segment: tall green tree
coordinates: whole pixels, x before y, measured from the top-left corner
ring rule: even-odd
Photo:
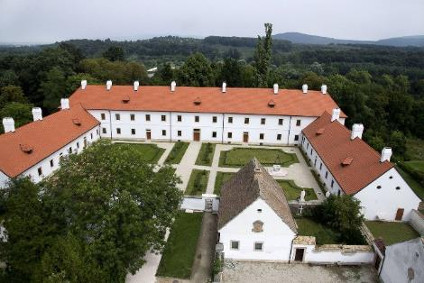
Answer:
[[[43,106],[50,111],[57,109],[60,104],[60,99],[69,95],[66,91],[66,79],[64,71],[59,67],[54,67],[46,74],[46,80],[41,83],[40,88],[40,92],[42,92],[44,97]]]
[[[182,85],[193,86],[214,86],[214,79],[213,72],[211,68],[209,60],[201,53],[195,53],[188,58],[185,62],[183,66],[179,69],[179,73],[178,77]]]
[[[254,56],[256,71],[256,78],[258,87],[267,87],[268,83],[268,75],[270,63],[272,48],[272,24],[268,23],[265,23],[265,37],[258,36],[258,40]]]
[[[13,85],[7,85],[9,86],[2,87],[0,90],[0,109],[4,107],[7,103],[14,102],[24,103],[28,103],[28,101],[23,92],[21,87]]]
[[[12,102],[7,104],[1,109],[0,110],[0,120],[1,120],[5,117],[11,117],[14,119],[15,123],[15,127],[17,128],[28,123],[32,121],[32,105],[27,103]],[[3,133],[3,125],[0,125],[0,133]]]
[[[104,58],[108,59],[110,61],[123,61],[124,59],[124,51],[122,47],[118,46],[111,46],[102,54]]]

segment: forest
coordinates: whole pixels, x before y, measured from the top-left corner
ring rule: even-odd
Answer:
[[[10,46],[0,46],[0,117],[13,116],[19,126],[31,121],[31,106],[41,106],[45,115],[57,110],[59,99],[70,95],[79,85],[81,79],[87,79],[90,84],[103,83],[110,78],[114,84],[129,84],[138,79],[142,85],[167,85],[174,79],[178,85],[205,86],[219,86],[225,80],[229,87],[270,87],[277,82],[281,88],[299,88],[305,83],[312,89],[319,90],[322,83],[326,83],[330,94],[348,116],[347,127],[359,121],[365,125],[364,139],[378,151],[385,146],[392,146],[396,160],[424,160],[423,154],[419,149],[424,138],[424,48],[412,47],[393,47],[366,45],[304,45],[282,40],[266,41],[267,37],[250,38],[210,36],[203,39],[184,38],[168,36],[136,41],[89,40],[70,40],[49,45],[16,47]],[[263,67],[258,56],[258,45],[270,49],[269,64]],[[154,76],[149,79],[146,68],[159,67]],[[414,150],[408,151],[408,144],[414,145]],[[263,76],[258,77],[258,72],[262,69]]]

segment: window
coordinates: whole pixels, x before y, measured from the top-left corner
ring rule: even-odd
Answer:
[[[213,131],[215,132],[212,132],[212,138],[216,138],[217,136],[217,132]]]
[[[131,134],[134,135],[136,134],[136,129],[131,129]]]
[[[177,116],[177,121],[180,122],[182,121],[182,116],[180,115]]]
[[[130,114],[130,120],[133,121],[135,120],[135,114]]]
[[[105,113],[101,113],[101,120],[105,120],[106,118],[106,117]]]
[[[377,189],[381,189],[381,186],[379,185],[378,184]]]
[[[322,168],[322,162],[320,162],[320,171]]]
[[[115,118],[116,120],[120,120],[120,114],[115,114]]]
[[[398,186],[394,189],[399,190],[401,189],[400,186]]]
[[[166,115],[161,115],[161,121],[166,121]]]
[[[264,134],[262,133],[260,133],[259,138],[261,140],[265,139],[264,138]]]
[[[263,249],[263,243],[259,242],[255,242],[254,246],[254,250],[257,251],[262,251]]]
[[[180,129],[178,132],[177,130],[177,135],[180,137],[182,135],[182,131]]]
[[[231,242],[230,246],[231,244],[231,249],[238,250],[239,248],[239,241],[231,241],[230,244]]]
[[[212,122],[215,123],[217,123],[217,116],[213,116],[212,118]]]
[[[90,133],[90,138],[92,141],[93,137],[93,133]]]
[[[325,176],[326,180],[328,176],[328,171],[326,171]]]
[[[146,121],[150,121],[151,119],[150,114],[146,114],[145,117]]]
[[[260,213],[262,212],[262,209],[257,209],[257,212]]]
[[[195,116],[195,122],[199,122],[200,119],[199,116]]]
[[[228,123],[233,123],[233,117],[228,117]]]
[[[393,179],[393,176],[389,176],[389,179]]]
[[[232,138],[232,132],[228,132],[227,136],[228,138]]]
[[[72,152],[72,147],[69,147],[68,149],[68,153],[71,154]]]
[[[298,141],[299,139],[299,135],[295,135],[294,140],[294,141]]]
[[[105,134],[107,133],[107,129],[103,127],[102,129],[102,133]]]
[[[166,136],[166,130],[162,130],[162,136]]]
[[[119,128],[116,129],[117,134],[121,134],[121,129]]]
[[[282,135],[281,134],[277,134],[277,140],[280,141],[282,137]]]
[[[80,146],[79,142],[76,143],[78,149]]]
[[[52,158],[50,161],[50,166],[53,167],[54,167],[54,161]]]
[[[279,126],[280,125],[283,125],[283,122],[284,120],[280,118],[278,121]]]
[[[301,120],[297,120],[296,122],[296,126],[301,126]]]
[[[266,121],[266,119],[265,118],[261,118],[261,125],[265,125]]]
[[[249,118],[245,118],[244,120],[244,124],[249,124],[250,119]]]
[[[42,167],[40,167],[36,170],[38,170],[38,175],[41,176],[42,176],[43,172],[42,171]]]
[[[313,149],[311,148],[310,153],[312,156],[313,150]]]
[[[333,188],[334,184],[334,180],[332,180],[331,183],[331,188]]]

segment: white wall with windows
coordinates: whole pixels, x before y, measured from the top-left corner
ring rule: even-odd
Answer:
[[[296,234],[291,230],[265,201],[259,198],[243,211],[219,230],[219,242],[224,245],[224,252],[225,258],[248,260],[271,260],[289,262],[292,241]],[[254,232],[254,223],[258,221],[262,222],[262,232]]]

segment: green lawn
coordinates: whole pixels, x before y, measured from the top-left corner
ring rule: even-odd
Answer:
[[[220,195],[221,188],[223,184],[227,181],[233,176],[235,175],[235,173],[229,172],[217,172],[217,177],[216,175],[214,190],[214,194],[219,195]]]
[[[197,213],[190,214],[181,212],[179,213],[172,226],[170,234],[166,245],[163,254],[160,264],[157,271],[157,276],[168,277],[173,277],[187,279],[191,277],[191,271],[196,251],[197,242],[200,232],[203,214]]]
[[[389,245],[405,241],[419,237],[419,235],[408,223],[396,222],[369,221],[364,222],[375,238],[381,237],[384,241],[386,245]]]
[[[157,145],[153,144],[145,144],[125,143],[114,143],[113,146],[119,147],[123,149],[124,151],[125,147],[133,147],[140,151],[142,153],[144,161],[154,164],[155,163],[159,160],[163,153],[164,153],[165,149],[159,148]]]
[[[293,180],[277,180],[277,181],[283,190],[286,197],[288,201],[292,200],[296,200],[300,198],[300,194],[303,189],[306,193],[305,198],[306,201],[312,200],[316,200],[317,198],[316,194],[312,188],[303,188],[299,187],[295,184]]]
[[[417,171],[424,172],[424,161],[416,160],[412,161],[406,161],[405,163],[409,166],[416,170]]]
[[[216,145],[217,144],[209,143],[202,143],[202,145],[198,156],[195,164],[197,165],[210,166],[212,165],[213,157]]]
[[[294,163],[298,163],[299,162],[295,153],[285,153],[284,151],[277,149],[246,148],[235,148],[229,151],[222,151],[220,157],[219,165],[222,167],[228,166],[229,167],[241,167],[248,163],[255,156],[263,165],[270,166],[276,164],[286,167]]]
[[[189,145],[189,143],[185,142],[176,142],[170,153],[165,161],[165,163],[170,164],[176,164],[180,163]]]
[[[201,195],[201,194],[206,192],[206,189],[209,175],[209,171],[203,170],[193,170],[190,176],[190,178],[186,189],[184,194],[187,195]]]
[[[407,138],[406,146],[407,148],[407,156],[408,156],[410,160],[419,160],[424,161],[424,140],[413,138]]]
[[[318,245],[329,244],[337,244],[342,243],[338,240],[338,236],[336,232],[329,228],[308,218],[295,218],[296,222],[298,226],[298,234],[304,236],[316,236],[316,242]]]
[[[424,187],[419,183],[410,175],[398,166],[396,166],[396,169],[402,177],[412,189],[419,198],[421,198],[421,200],[424,200]]]

